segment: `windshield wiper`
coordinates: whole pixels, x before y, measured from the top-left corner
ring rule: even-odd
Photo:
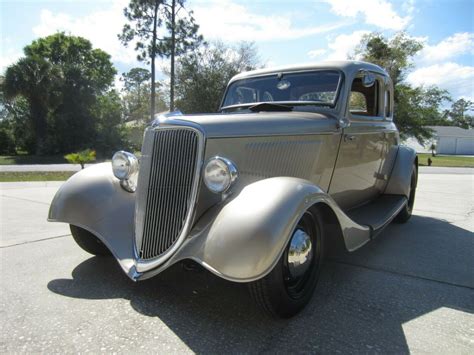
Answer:
[[[293,110],[293,106],[271,103],[260,103],[249,107],[248,109],[253,112],[260,112],[264,111],[269,112],[286,112],[291,111]]]

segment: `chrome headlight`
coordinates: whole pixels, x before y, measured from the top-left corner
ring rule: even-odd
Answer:
[[[137,157],[133,154],[128,152],[122,151],[117,151],[112,158],[112,168],[114,176],[120,180],[122,187],[126,190],[133,193],[136,189],[136,178],[138,171],[138,167],[139,165]]]
[[[203,179],[205,183],[209,190],[215,193],[221,193],[227,191],[232,185],[238,177],[238,172],[235,164],[228,159],[216,156],[216,157],[210,159],[206,164],[204,168],[204,175]]]

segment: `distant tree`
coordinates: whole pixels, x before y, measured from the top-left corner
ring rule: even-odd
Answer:
[[[255,45],[252,43],[243,42],[235,47],[229,47],[220,42],[211,43],[203,46],[197,51],[184,55],[178,60],[176,76],[176,106],[185,113],[193,113],[216,112],[220,105],[223,94],[230,79],[239,72],[255,69],[260,66],[260,62]]]
[[[423,44],[419,41],[409,36],[403,32],[396,34],[393,38],[389,39],[385,38],[382,34],[376,32],[365,35],[355,50],[356,57],[361,57],[365,61],[373,63],[378,65],[385,69],[392,79],[394,86],[403,81],[409,69],[413,67],[412,58],[423,48]]]
[[[97,104],[97,99],[109,91],[114,79],[116,72],[110,60],[110,55],[99,49],[93,49],[91,43],[84,38],[59,33],[36,40],[24,48],[25,57],[21,58],[18,62],[7,68],[3,88],[7,100],[17,100],[22,97],[28,103],[29,111],[28,117],[35,129],[35,150],[36,154],[49,153],[57,153],[79,149],[93,144],[97,136],[97,119],[94,115],[93,109]]]
[[[415,88],[405,82],[406,75],[413,66],[413,58],[423,47],[422,43],[402,32],[397,34],[389,40],[379,33],[372,33],[364,36],[355,51],[355,56],[365,61],[376,64],[385,69],[392,79],[394,86],[394,99],[395,107],[394,118],[403,139],[412,136],[422,143],[432,136],[432,131],[425,126],[429,125],[438,124],[444,120],[441,111],[441,107],[445,102],[450,100],[448,93],[435,87],[425,88],[421,87]]]
[[[149,70],[141,68],[132,68],[130,71],[123,74],[121,79],[124,84],[122,102],[123,102],[124,116],[124,121],[139,121],[144,122],[149,119],[150,101],[150,86],[149,84],[151,75]]]
[[[395,105],[394,118],[401,135],[403,139],[410,137],[414,137],[422,144],[432,137],[434,131],[426,126],[441,125],[445,121],[441,108],[445,102],[449,100],[447,92],[435,87],[426,88],[422,87],[418,87],[414,88],[409,85],[399,83],[396,88],[395,93]]]
[[[32,120],[30,118],[30,108],[27,100],[20,96],[15,98],[14,100],[7,100],[3,94],[3,80],[0,84],[0,119],[3,129],[9,137],[10,142],[8,145],[10,153],[14,154],[18,151],[27,152],[34,152],[36,144],[35,133]]]
[[[466,129],[472,128],[474,119],[473,115],[468,113],[474,111],[474,104],[472,101],[461,98],[456,101],[452,103],[451,109],[447,111],[447,117],[451,120],[453,125],[459,127]]]
[[[434,158],[436,154],[435,152],[436,150],[436,145],[435,143],[431,143],[430,148],[431,153]]]
[[[48,126],[48,115],[51,108],[56,107],[58,100],[59,81],[62,80],[61,72],[48,61],[40,56],[30,55],[22,58],[6,69],[4,81],[2,85],[2,90],[5,100],[14,100],[22,97],[27,100],[29,109],[28,119],[30,119],[35,131],[35,154],[43,154],[46,148],[45,144]]]
[[[196,48],[202,41],[202,36],[197,34],[199,26],[195,22],[192,12],[185,13],[185,0],[131,0],[128,7],[124,9],[124,15],[130,23],[125,24],[119,37],[123,44],[127,45],[135,40],[135,49],[138,53],[137,59],[151,64],[151,90],[150,94],[151,100],[150,114],[152,120],[155,112],[156,94],[156,75],[155,60],[157,56],[170,58],[170,110],[174,110],[174,69],[176,57]],[[158,30],[164,24],[166,33],[159,38]]]
[[[93,106],[91,111],[96,123],[96,134],[93,145],[98,152],[103,156],[111,156],[113,152],[119,149],[123,149],[123,145],[125,141],[123,124],[122,123],[122,104],[120,96],[114,89],[97,97],[97,101]]]
[[[128,91],[137,90],[141,93],[141,89],[144,83],[148,83],[151,77],[150,71],[146,69],[138,67],[134,67],[130,71],[123,74],[121,79],[124,83],[124,89]]]
[[[121,79],[124,83],[123,94],[122,98],[124,113],[124,117],[125,121],[136,121],[143,124],[149,121],[150,95],[150,73],[147,69],[139,68],[133,68],[128,72],[123,74]],[[163,94],[160,88],[161,84],[158,82],[155,97],[156,112],[165,111],[167,107],[164,101]]]

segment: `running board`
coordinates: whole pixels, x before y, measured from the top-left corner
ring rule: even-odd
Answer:
[[[371,239],[381,232],[398,214],[407,203],[407,199],[405,196],[397,195],[382,195],[375,200],[369,203],[350,210],[346,212],[348,217],[358,224],[370,227],[371,231]]]

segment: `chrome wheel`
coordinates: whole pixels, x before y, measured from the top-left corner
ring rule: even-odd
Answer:
[[[310,264],[313,257],[313,252],[311,238],[305,231],[301,229],[297,229],[294,233],[290,242],[287,258],[289,272],[290,278],[297,278],[303,276],[308,269]]]
[[[285,260],[284,275],[285,287],[289,296],[294,299],[302,297],[306,292],[307,287],[313,277],[314,268],[314,264],[319,262],[321,249],[318,240],[317,231],[314,224],[314,217],[310,212],[306,212],[301,219],[296,228],[291,238],[284,256]]]

